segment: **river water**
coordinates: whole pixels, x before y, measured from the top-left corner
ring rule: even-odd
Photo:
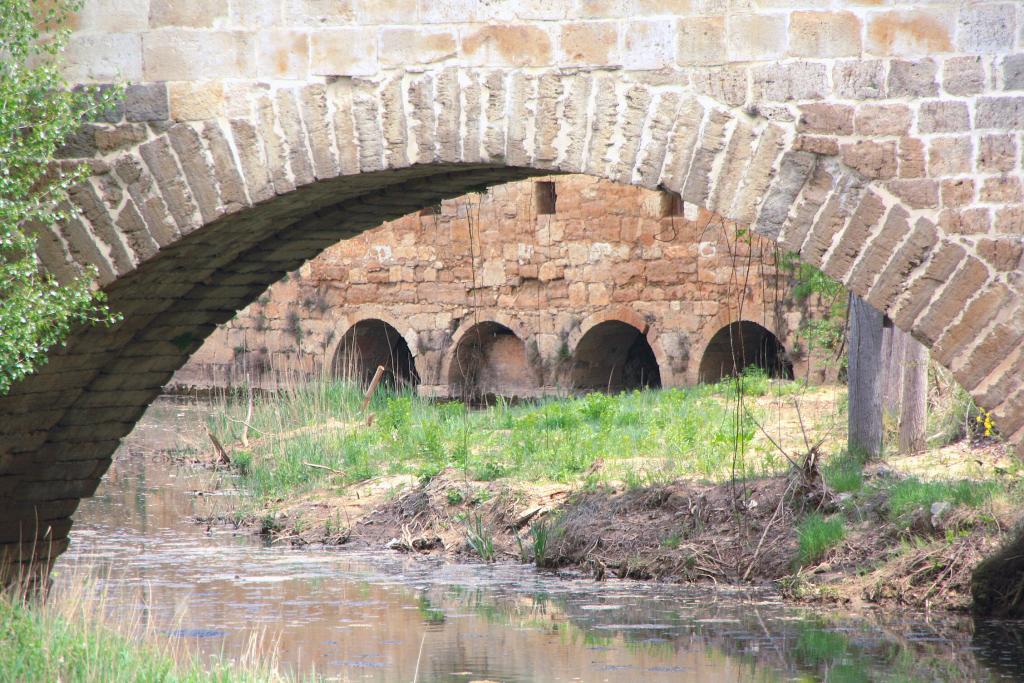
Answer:
[[[383,550],[371,553],[339,549],[274,547],[232,529],[195,524],[194,517],[229,509],[231,492],[220,490],[211,475],[177,466],[158,451],[200,445],[202,406],[157,402],[123,446],[94,498],[84,501],[76,515],[72,547],[57,564],[55,582],[77,582],[91,574],[111,611],[139,616],[206,655],[240,656],[256,633],[275,654],[282,668],[300,675],[315,672],[328,680],[408,682],[723,681],[1024,680],[1024,623],[976,623],[966,617],[885,612],[857,614],[786,607],[770,592],[699,588],[616,580],[601,582],[540,572],[524,566],[455,564]]]

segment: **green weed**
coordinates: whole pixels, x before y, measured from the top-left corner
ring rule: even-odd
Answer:
[[[476,552],[479,557],[486,562],[493,562],[496,556],[496,550],[493,535],[484,523],[481,515],[474,515],[471,522],[467,527],[467,541],[472,549]]]
[[[840,517],[825,518],[820,513],[811,513],[797,526],[798,546],[798,562],[802,567],[817,562],[832,548],[845,538],[845,532],[844,520]]]
[[[929,508],[934,502],[945,501],[955,505],[963,505],[969,507],[979,507],[1003,491],[1004,487],[997,482],[978,482],[969,480],[951,481],[922,481],[916,478],[909,478],[893,484],[888,490],[889,515],[892,520],[904,519],[917,508]]]

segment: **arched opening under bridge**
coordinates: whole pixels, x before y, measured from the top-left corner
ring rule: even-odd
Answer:
[[[699,378],[701,382],[717,382],[724,378],[739,375],[746,367],[755,366],[761,368],[772,378],[783,379],[794,379],[793,363],[788,358],[785,349],[775,334],[759,324],[741,319],[719,329],[708,343],[701,360]]]
[[[391,324],[378,319],[365,319],[354,324],[345,333],[339,343],[332,363],[332,373],[335,377],[358,382],[365,387],[371,382],[378,366],[383,366],[386,372],[382,381],[396,387],[417,386],[420,381],[413,355],[407,342]]]
[[[571,368],[570,379],[572,390],[581,392],[604,391],[612,393],[642,388],[656,388],[661,386],[661,374],[655,354],[644,332],[629,324],[618,320],[608,320],[591,327],[577,343]]]
[[[538,393],[538,383],[536,373],[529,360],[525,341],[508,327],[493,321],[485,321],[470,326],[455,342],[449,364],[448,382],[452,396],[473,402],[486,402],[499,395],[510,398],[532,397]]]

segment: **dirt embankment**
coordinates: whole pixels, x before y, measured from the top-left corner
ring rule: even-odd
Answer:
[[[687,481],[646,488],[533,485],[521,482],[468,480],[462,472],[447,470],[424,484],[409,476],[381,477],[342,489],[316,491],[293,501],[276,501],[273,511],[222,516],[220,520],[269,535],[278,543],[340,545],[420,553],[442,553],[458,559],[534,563],[543,568],[573,570],[604,581],[623,577],[664,581],[777,585],[785,596],[800,601],[898,605],[927,609],[965,609],[971,602],[971,569],[1000,546],[1014,513],[956,507],[917,510],[910,519],[892,521],[886,487],[903,476],[878,465],[864,472],[867,494],[837,494],[827,489],[813,466],[786,476],[709,486]],[[843,537],[801,566],[801,523],[814,511],[843,518]]]

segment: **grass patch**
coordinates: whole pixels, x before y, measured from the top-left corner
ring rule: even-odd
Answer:
[[[482,410],[472,410],[458,402],[437,403],[408,393],[380,390],[368,408],[376,417],[370,425],[361,411],[362,391],[350,384],[325,380],[256,399],[246,451],[235,460],[240,487],[259,501],[284,498],[320,487],[343,486],[385,474],[411,474],[426,480],[451,467],[476,480],[575,481],[601,460],[594,485],[600,480],[626,481],[631,486],[648,486],[687,476],[720,482],[732,476],[734,464],[740,477],[774,473],[783,463],[762,461],[750,447],[756,430],[752,419],[721,398],[729,392],[727,384],[629,392],[612,396],[598,394],[512,406],[504,402]],[[211,429],[224,444],[238,442],[246,409],[245,401],[228,398],[208,421]]]
[[[86,581],[87,588],[76,588],[74,594],[53,595],[45,604],[20,601],[7,592],[0,599],[0,680],[27,683],[62,681],[109,683],[156,681],[164,683],[236,683],[281,682],[293,679],[276,672],[272,664],[260,664],[254,648],[236,664],[216,658],[202,659],[183,649],[183,641],[173,639],[142,624],[142,613],[108,617],[102,598],[92,597],[92,586]]]
[[[837,516],[826,518],[818,513],[811,513],[796,528],[799,543],[798,562],[802,567],[819,561],[832,548],[844,539],[846,532],[843,517]]]
[[[1006,487],[998,482],[980,482],[968,480],[952,481],[923,481],[916,478],[908,478],[888,487],[889,515],[892,520],[903,519],[918,508],[929,508],[934,502],[945,501],[955,505],[961,505],[974,508],[979,507],[1005,491]]]
[[[835,491],[842,493],[846,492],[853,493],[860,491],[863,486],[863,464],[861,459],[852,455],[844,454],[828,460],[822,468],[822,474],[827,485]]]

